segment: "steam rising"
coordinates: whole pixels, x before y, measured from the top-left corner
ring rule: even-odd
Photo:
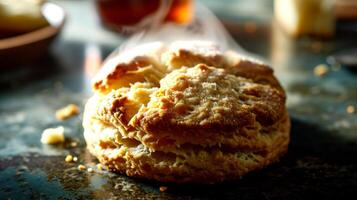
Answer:
[[[162,23],[168,11],[172,1],[167,1],[163,0],[160,8],[157,13],[149,17],[150,23],[147,19],[139,23],[139,26],[144,27],[150,25],[146,29],[133,35],[124,43],[113,52],[107,59],[107,62],[111,57],[116,57],[126,51],[143,44],[155,42],[162,42],[168,45],[175,41],[193,41],[191,40],[209,41],[218,45],[221,51],[232,50],[251,57],[256,57],[247,52],[237,44],[214,14],[207,8],[198,2],[194,2],[194,16],[191,22],[183,25],[170,22]],[[133,28],[139,28],[137,26]]]

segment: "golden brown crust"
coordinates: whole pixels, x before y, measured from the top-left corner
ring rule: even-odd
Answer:
[[[125,87],[130,85],[130,83],[150,81],[153,82],[152,79],[156,79],[160,80],[161,76],[165,72],[163,67],[160,62],[160,57],[164,48],[165,48],[161,42],[155,42],[138,46],[126,52],[119,56],[109,60],[105,63],[102,68],[97,75],[93,78],[92,83],[93,89],[97,92],[106,94],[115,88]]]
[[[213,183],[236,179],[251,171],[263,168],[268,165],[277,161],[287,150],[289,142],[289,137],[290,123],[288,115],[285,115],[271,136],[265,135],[268,144],[262,151],[250,150],[228,151],[223,148],[183,148],[179,151],[168,152],[156,151],[152,152],[143,145],[139,143],[131,142],[131,145],[127,143],[119,143],[108,140],[99,133],[116,132],[117,129],[107,125],[99,126],[99,130],[91,129],[86,129],[85,135],[89,151],[98,158],[100,162],[108,166],[111,171],[121,172],[130,176],[152,179],[165,182],[189,183]],[[102,122],[92,122],[98,127]],[[267,133],[260,132],[263,135]]]
[[[273,70],[267,65],[258,61],[248,59],[240,55],[233,51],[229,51],[225,52],[226,62],[227,67],[225,68],[231,71],[229,72],[235,75],[251,79],[255,82],[257,83],[270,85],[275,88],[281,90],[283,94],[284,93],[283,89],[280,84],[279,82],[273,74]]]
[[[94,81],[94,89],[96,93],[86,104],[83,123],[85,130],[85,135],[89,150],[111,169],[126,173],[130,176],[145,177],[162,181],[185,182],[197,182],[201,181],[216,182],[239,177],[252,170],[261,168],[278,159],[287,149],[290,125],[285,105],[285,93],[269,67],[261,63],[246,59],[233,52],[222,53],[210,43],[198,42],[191,44],[183,42],[166,47],[157,44],[145,51],[130,53],[130,56],[108,63]],[[217,166],[218,159],[221,164]]]
[[[162,61],[167,67],[167,71],[171,71],[183,67],[193,67],[198,64],[202,64],[203,63],[209,66],[222,67],[225,62],[225,58],[219,49],[217,45],[211,42],[198,41],[194,42],[188,41],[183,41],[179,42],[175,42],[169,46],[168,50],[162,54]]]

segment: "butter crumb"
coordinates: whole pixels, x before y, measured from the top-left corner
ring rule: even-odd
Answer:
[[[61,143],[65,141],[64,132],[64,127],[62,126],[60,126],[56,128],[49,128],[44,130],[41,137],[41,142],[44,144],[54,144]]]
[[[349,105],[348,107],[347,105],[346,111],[347,113],[351,114],[355,112],[355,107],[353,105]]]
[[[161,192],[163,192],[167,190],[169,188],[165,186],[160,186],[160,188],[159,188]]]
[[[93,171],[93,169],[91,168],[89,168],[86,170],[90,173],[94,172]]]
[[[71,104],[67,105],[67,106],[60,109],[56,111],[56,115],[55,113],[57,119],[61,120],[65,120],[73,116],[78,114],[79,112],[79,107],[74,104]]]
[[[70,145],[72,147],[77,147],[78,143],[76,142],[71,142]]]
[[[101,165],[100,163],[98,164],[97,165],[98,170],[102,171],[103,169],[102,163]]]
[[[325,75],[329,72],[329,69],[327,65],[325,64],[321,64],[317,65],[314,69],[314,74],[317,76],[321,77]]]
[[[73,162],[77,162],[78,160],[79,159],[75,156],[74,158],[73,156]]]
[[[65,161],[68,162],[72,162],[73,160],[73,156],[72,155],[68,155],[65,157]]]
[[[86,169],[86,166],[85,166],[81,164],[79,165],[78,166],[78,170],[82,171]]]

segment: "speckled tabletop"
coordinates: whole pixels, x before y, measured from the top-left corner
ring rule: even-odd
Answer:
[[[274,25],[268,23],[272,14],[267,11],[258,18],[237,14],[232,17],[223,16],[226,24],[237,40],[244,48],[263,57],[271,63],[288,94],[287,104],[292,121],[291,142],[287,155],[279,162],[260,171],[252,173],[239,180],[215,185],[174,185],[129,178],[124,176],[97,170],[95,166],[98,162],[86,150],[82,134],[81,114],[66,121],[58,121],[54,115],[56,110],[70,103],[79,105],[82,112],[85,101],[91,95],[89,81],[92,71],[85,61],[94,52],[100,52],[103,58],[123,40],[114,34],[98,28],[88,22],[93,21],[93,8],[88,1],[59,1],[67,10],[71,18],[61,36],[54,44],[49,55],[39,63],[31,64],[13,69],[0,66],[0,199],[181,199],[308,199],[312,198],[341,199],[355,194],[357,187],[357,113],[347,113],[346,108],[350,105],[357,107],[357,74],[338,66],[330,67],[329,73],[322,77],[315,76],[313,70],[315,66],[325,62],[328,55],[344,50],[357,48],[356,32],[340,26],[336,37],[331,40],[319,40],[308,38],[296,40],[289,39]],[[54,146],[40,144],[41,132],[48,127],[65,126],[66,143]],[[92,34],[81,37],[78,33],[83,31],[77,26],[79,22],[84,23],[83,29],[93,30]],[[79,160],[74,163],[67,163],[63,160],[67,154],[76,155]],[[96,169],[92,172],[77,170],[78,163]],[[219,13],[221,8],[214,5],[214,1],[206,1]],[[252,1],[240,1],[244,9]],[[160,192],[159,186],[168,186],[166,192]],[[79,145],[72,146],[73,141]],[[80,18],[88,15],[88,19]],[[271,9],[271,3],[266,9]]]

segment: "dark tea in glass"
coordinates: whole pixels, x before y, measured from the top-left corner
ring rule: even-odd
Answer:
[[[118,30],[122,30],[126,27],[134,27],[141,23],[141,25],[146,22],[145,26],[149,23],[154,23],[159,20],[164,21],[174,22],[179,24],[183,24],[187,23],[191,20],[192,16],[192,9],[193,4],[192,0],[97,0],[96,2],[99,14],[103,23],[107,26],[114,29]]]

